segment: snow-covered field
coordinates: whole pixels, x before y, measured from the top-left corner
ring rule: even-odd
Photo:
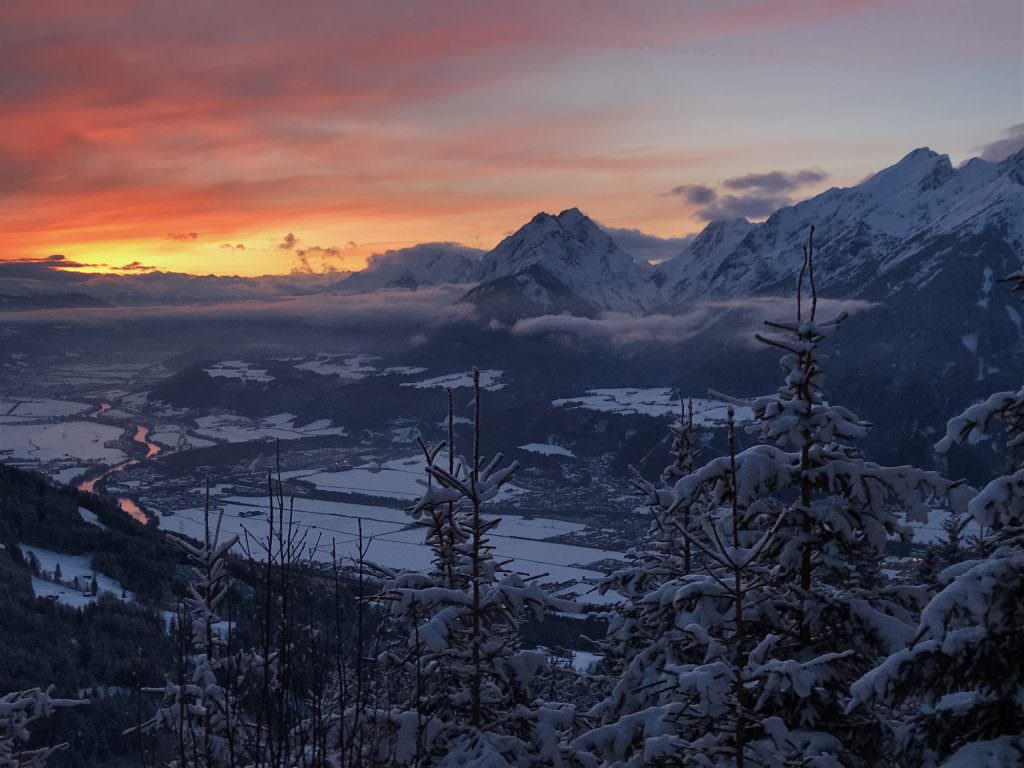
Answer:
[[[91,409],[90,404],[79,402],[49,399],[21,398],[6,398],[0,402],[0,423],[8,424],[33,420],[63,418],[79,414]]]
[[[444,375],[420,381],[403,383],[402,386],[420,389],[437,388],[467,388],[473,386],[472,372],[468,371]],[[482,389],[489,391],[496,391],[504,388],[507,384],[501,381],[505,371],[494,369],[480,370],[480,385]]]
[[[659,417],[680,413],[680,403],[676,391],[670,388],[599,388],[587,390],[587,394],[582,397],[557,399],[551,402],[554,407],[580,408],[595,411],[629,415],[645,415]],[[713,426],[725,424],[729,404],[720,401],[701,398],[692,398],[694,413],[694,422],[699,425]],[[750,408],[741,406],[733,406],[736,422],[750,421],[754,418]]]
[[[237,379],[243,382],[253,382],[264,383],[273,381],[274,377],[266,370],[252,367],[250,363],[238,360],[221,361],[210,368],[203,369],[210,378],[220,378]]]
[[[345,435],[345,430],[341,427],[334,427],[330,420],[323,419],[300,425],[295,424],[295,415],[283,413],[259,419],[252,419],[232,414],[224,414],[204,416],[197,418],[195,432],[201,437],[216,441],[239,442],[273,439],[291,440],[306,437],[334,435]],[[165,430],[164,437],[169,437]]]
[[[559,456],[569,458],[575,458],[575,454],[571,451],[563,447],[554,444],[546,443],[529,443],[523,445],[517,446],[522,450],[538,454],[552,456]]]
[[[351,564],[357,556],[360,520],[369,560],[387,568],[423,570],[431,565],[431,553],[424,541],[424,531],[402,510],[313,499],[294,498],[294,518],[297,526],[305,529],[310,557],[323,562],[330,561],[333,544],[339,558]],[[531,576],[546,575],[542,582],[574,582],[583,603],[602,603],[608,600],[595,593],[587,594],[602,575],[587,565],[603,559],[621,559],[623,553],[548,541],[555,536],[582,531],[585,525],[549,519],[507,516],[490,535],[498,560],[510,560],[509,568]],[[257,538],[267,535],[267,500],[257,497],[225,496],[214,500],[215,506],[223,511],[222,534],[246,533]],[[192,536],[200,536],[203,529],[203,511],[197,507],[178,511],[161,520],[162,528]]]
[[[123,434],[122,428],[102,424],[92,421],[71,421],[51,424],[9,424],[0,429],[0,457],[21,461],[45,463],[50,461],[69,460],[115,464],[125,459],[125,454],[117,447],[107,447],[106,443],[115,443]]]
[[[372,375],[377,372],[377,368],[369,363],[378,358],[367,355],[342,356],[336,355],[320,354],[313,360],[304,362],[293,366],[299,370],[310,371],[323,376],[335,376],[342,379],[357,380]]]
[[[30,553],[35,557],[39,565],[40,571],[53,573],[59,564],[62,582],[72,582],[77,576],[84,589],[89,586],[95,576],[100,594],[109,593],[120,599],[134,600],[134,595],[124,590],[119,582],[91,568],[91,558],[87,555],[73,555],[53,551],[38,547],[21,544],[20,548],[26,556]],[[74,587],[33,576],[32,581],[33,590],[36,597],[56,597],[60,603],[73,607],[80,608],[94,601],[95,597]]]
[[[303,476],[302,479],[326,491],[338,491],[359,493],[372,496],[410,501],[422,495],[426,475],[423,456],[418,454],[382,462],[367,463],[353,469],[330,472],[319,472]],[[502,501],[523,493],[522,489],[512,484],[505,484],[498,493],[497,500]]]

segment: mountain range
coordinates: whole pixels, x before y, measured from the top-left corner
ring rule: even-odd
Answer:
[[[695,301],[784,293],[791,289],[802,261],[801,248],[811,224],[815,226],[818,288],[833,297],[878,300],[911,285],[924,286],[958,264],[965,248],[977,250],[984,243],[1002,242],[1021,260],[1024,256],[1024,153],[1020,152],[997,164],[976,158],[955,169],[947,156],[922,147],[852,188],[832,188],[808,200],[782,208],[758,224],[742,219],[712,222],[676,256],[655,266],[637,259],[618,246],[610,233],[574,207],[555,215],[542,212],[487,253],[449,244],[434,244],[390,253],[338,284],[343,291],[425,287],[446,283],[472,284],[465,297],[487,312],[499,303],[505,314],[595,314],[606,311],[636,314],[683,311]],[[1000,269],[1014,266],[1012,257],[1007,265],[981,263],[975,283],[981,296]]]

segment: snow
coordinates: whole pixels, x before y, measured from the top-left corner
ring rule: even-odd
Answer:
[[[416,375],[427,371],[428,369],[424,367],[414,366],[392,366],[384,369],[379,373],[382,375],[396,375],[407,376]]]
[[[643,415],[659,417],[680,414],[679,397],[674,389],[663,388],[603,388],[587,390],[586,395],[574,398],[563,398],[552,401],[552,406],[575,408],[625,415]],[[693,398],[694,423],[698,425],[714,426],[724,424],[729,404],[717,400]],[[753,414],[750,408],[733,406],[737,423],[753,421]]]
[[[303,479],[314,484],[317,488],[327,491],[353,492],[376,497],[413,501],[423,493],[426,474],[422,455],[417,454],[381,462],[370,462],[352,469],[330,472],[323,472],[307,475]],[[515,485],[505,485],[497,496],[497,501],[506,500],[524,491]]]
[[[966,349],[973,354],[977,355],[978,342],[978,338],[977,334],[972,333],[970,334],[966,334],[961,337],[961,342]]]
[[[195,431],[203,438],[232,443],[276,439],[288,440],[319,436],[340,436],[346,434],[343,427],[333,427],[330,420],[323,419],[296,426],[294,414],[282,413],[260,419],[251,419],[233,414],[208,415],[197,418]]]
[[[77,577],[82,581],[84,587],[88,587],[95,575],[100,594],[109,593],[120,599],[123,593],[126,600],[134,600],[134,595],[124,590],[120,582],[92,569],[90,555],[74,555],[49,550],[39,547],[21,544],[20,548],[26,556],[32,552],[39,564],[41,571],[53,573],[59,563],[63,582],[68,582]],[[33,590],[37,597],[55,596],[59,602],[73,607],[80,608],[96,599],[72,587],[33,576],[32,580]]]
[[[403,382],[400,386],[420,389],[437,388],[467,388],[473,386],[472,371],[453,373],[415,382]],[[504,388],[507,384],[500,381],[504,373],[503,370],[487,369],[480,371],[480,385],[483,390],[496,391]]]
[[[527,443],[529,444],[520,445],[519,448],[526,451],[543,455],[554,456],[560,456],[570,458],[575,458],[575,454],[571,451],[563,447],[554,444],[546,443]]]
[[[30,420],[64,418],[82,413],[93,408],[87,403],[48,399],[24,398],[8,398],[0,402],[0,423],[16,423]]]
[[[68,484],[75,478],[87,472],[89,468],[84,466],[72,466],[44,472],[54,481],[59,484]]]
[[[572,666],[575,671],[582,674],[589,673],[604,657],[600,654],[596,654],[585,651],[572,651]]]
[[[634,261],[633,257],[621,249],[607,233],[576,208],[562,211],[558,216],[541,213],[503,241],[483,258],[476,276],[480,283],[521,274],[532,267],[539,266],[553,276],[576,296],[601,309],[624,312],[637,312],[652,308],[658,303],[658,291],[651,279],[651,269]],[[545,307],[546,296],[537,295],[530,297]]]
[[[333,540],[339,558],[350,564],[357,555],[359,520],[368,544],[368,560],[389,568],[423,570],[430,568],[432,555],[424,540],[425,533],[403,509],[294,497],[294,518],[296,525],[307,532],[306,544],[312,559],[329,563]],[[490,535],[497,560],[510,560],[509,568],[530,575],[546,574],[541,582],[574,583],[584,603],[602,604],[615,600],[590,591],[603,575],[587,565],[606,559],[621,559],[623,553],[582,546],[546,541],[551,538],[586,530],[582,524],[543,518],[503,516],[501,524]],[[214,508],[223,510],[222,535],[266,536],[267,528],[267,498],[232,495],[210,501]],[[160,521],[164,529],[198,538],[203,529],[203,510],[198,507],[178,510]]]
[[[904,523],[913,533],[913,543],[918,544],[933,544],[945,540],[946,534],[942,525],[949,515],[945,509],[932,509],[928,514],[928,522],[908,521]],[[980,534],[980,529],[973,520],[968,520],[962,533],[963,538]]]
[[[368,363],[378,358],[367,355],[342,356],[320,353],[314,360],[301,363],[294,366],[298,370],[310,371],[322,376],[335,376],[343,379],[356,380],[364,378],[375,373],[378,369]]]
[[[83,521],[90,524],[103,529],[107,528],[99,520],[97,515],[93,512],[83,507],[79,506],[78,509],[78,514]]]
[[[238,360],[230,360],[217,363],[214,367],[202,369],[210,378],[218,378],[237,379],[243,382],[251,382],[266,383],[275,380],[266,370],[252,367],[250,363]]]
[[[15,459],[44,463],[63,459],[110,464],[116,464],[125,459],[124,453],[116,447],[107,447],[106,443],[116,443],[124,433],[121,428],[102,424],[92,421],[72,421],[52,424],[9,424],[0,429],[0,455]]]

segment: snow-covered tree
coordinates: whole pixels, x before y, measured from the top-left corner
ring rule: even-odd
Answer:
[[[872,719],[845,713],[847,686],[879,658],[905,645],[913,636],[913,619],[924,592],[886,582],[880,560],[889,537],[909,535],[896,514],[901,511],[908,519],[925,519],[932,502],[950,496],[953,505],[964,503],[954,484],[934,473],[907,466],[887,467],[868,461],[855,446],[870,426],[848,410],[824,399],[821,345],[846,316],[819,321],[813,273],[813,240],[809,237],[798,285],[796,321],[769,322],[770,333],[757,336],[763,343],[782,350],[785,381],[777,393],[749,402],[762,442],[733,456],[716,459],[678,480],[670,491],[659,491],[659,503],[671,511],[689,508],[711,495],[711,510],[730,500],[742,530],[760,531],[758,559],[772,567],[751,577],[745,588],[761,590],[753,600],[758,618],[744,630],[751,648],[748,662],[793,675],[771,684],[781,698],[754,696],[747,745],[779,737],[796,751],[758,752],[759,765],[853,765],[871,760],[883,747],[878,726]],[[636,713],[608,721],[608,712],[597,709],[604,727],[629,747],[601,753],[612,765],[641,765],[666,759],[657,745],[668,739],[674,749],[691,755],[695,731],[721,715],[724,699],[703,708],[686,705],[689,699],[674,665],[687,659],[667,658],[656,647],[637,654],[641,673],[649,682],[615,691],[620,698],[635,697]],[[701,548],[696,534],[686,536],[702,554],[702,574],[673,579],[642,600],[647,611],[666,611],[663,624],[701,634],[735,620],[736,600],[713,612],[708,607],[706,585],[728,580],[714,570],[732,561],[719,529],[728,512],[712,511],[703,530],[711,537]],[[671,718],[648,721],[649,692],[664,688],[680,708]],[[722,638],[710,633],[708,644],[722,645]],[[618,716],[625,709],[618,704],[610,712]],[[740,667],[735,651],[729,664]],[[742,752],[734,742],[732,759]],[[732,486],[731,497],[721,489]]]
[[[731,410],[729,416],[729,457],[712,463],[706,478],[707,498],[719,512],[701,519],[701,533],[685,532],[700,559],[701,567],[669,581],[642,598],[641,611],[663,616],[671,642],[659,637],[635,658],[610,699],[592,712],[604,722],[575,740],[582,765],[632,766],[663,765],[726,766],[840,765],[841,744],[833,737],[818,730],[817,709],[826,689],[834,684],[842,654],[830,654],[801,661],[777,656],[784,637],[770,631],[778,622],[769,553],[785,517],[779,509],[770,524],[764,509],[748,503],[751,478],[735,451]],[[616,719],[607,719],[609,703],[615,705]]]
[[[561,733],[572,724],[573,710],[567,706],[539,701],[533,683],[546,664],[545,654],[521,649],[518,628],[525,615],[540,618],[549,607],[570,607],[549,597],[536,583],[510,571],[494,557],[488,535],[501,521],[484,516],[484,509],[518,468],[516,463],[503,465],[501,454],[486,462],[481,451],[481,407],[479,372],[474,369],[474,425],[471,458],[438,462],[439,451],[427,451],[429,480],[425,491],[410,511],[414,518],[428,521],[428,532],[434,530],[434,515],[452,515],[428,540],[435,553],[435,571],[428,573],[402,573],[389,580],[384,589],[395,614],[410,625],[407,646],[394,656],[400,661],[410,696],[386,714],[397,730],[392,761],[398,764],[441,766],[519,767],[564,765]],[[455,540],[450,575],[446,572],[447,546]]]
[[[241,674],[225,649],[225,643],[218,626],[222,620],[217,611],[230,589],[226,558],[228,551],[239,541],[236,535],[220,541],[220,517],[211,531],[208,490],[203,538],[198,545],[173,534],[168,534],[186,553],[191,564],[192,579],[178,618],[181,649],[178,675],[168,679],[165,688],[154,690],[163,696],[153,717],[139,727],[146,731],[162,731],[171,735],[177,757],[169,764],[178,768],[213,768],[221,766],[249,765],[255,762],[251,747],[232,688],[232,678]]]
[[[675,505],[671,489],[679,479],[690,474],[699,455],[699,438],[694,424],[692,402],[681,402],[681,421],[669,428],[672,439],[671,461],[663,470],[657,483],[647,481],[634,469],[633,485],[647,509],[650,519],[646,538],[627,553],[628,564],[610,575],[601,585],[602,591],[614,590],[623,597],[623,602],[610,617],[607,635],[602,645],[606,663],[618,677],[611,694],[591,715],[606,722],[632,712],[662,698],[659,686],[650,686],[648,677],[664,666],[681,663],[692,650],[692,639],[687,631],[679,627],[674,611],[653,608],[644,598],[657,593],[666,584],[692,573],[695,565],[693,540],[702,538],[702,523],[710,505],[704,497],[687,506]]]
[[[1012,465],[1009,472],[992,480],[969,502],[968,513],[985,535],[984,557],[967,560],[948,567],[938,575],[944,588],[931,600],[921,614],[919,627],[908,647],[895,653],[853,685],[854,708],[878,704],[894,707],[901,720],[898,745],[908,764],[952,768],[1021,766],[1024,762],[1024,524],[1024,388],[992,395],[950,421],[937,449],[945,453],[954,443],[970,444],[1002,425]],[[1024,273],[1011,276],[1017,290],[1024,290]]]
[[[45,690],[37,688],[0,695],[0,768],[44,768],[50,756],[55,752],[67,748],[67,743],[33,749],[23,749],[23,745],[31,738],[30,727],[33,722],[50,716],[59,708],[83,704],[82,700],[63,699],[52,696],[52,686]]]

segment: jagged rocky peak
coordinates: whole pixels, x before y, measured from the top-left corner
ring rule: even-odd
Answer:
[[[924,192],[941,186],[954,176],[955,172],[948,155],[940,154],[927,147],[922,147],[912,151],[895,164],[873,175],[860,186],[865,192],[897,194],[910,188],[919,192]]]
[[[641,264],[619,247],[608,233],[577,208],[570,208],[558,214],[539,213],[528,223],[505,239],[482,260],[478,274],[481,283],[518,275],[535,267],[542,269],[576,298],[603,310],[634,312],[652,308],[657,302],[657,291],[651,279],[651,269],[645,264]]]

